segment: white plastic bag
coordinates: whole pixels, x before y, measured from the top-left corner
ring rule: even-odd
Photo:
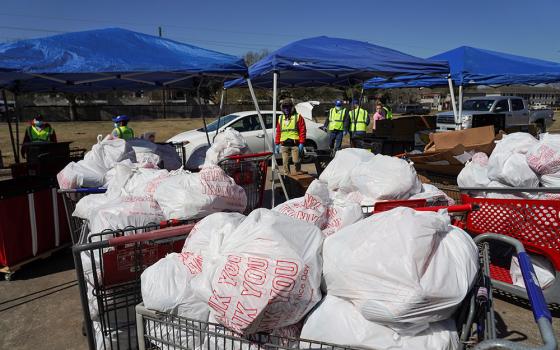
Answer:
[[[220,160],[229,156],[243,154],[248,152],[249,148],[245,139],[240,132],[232,128],[228,128],[224,131],[217,134],[211,146],[206,152],[206,157],[204,162],[204,166],[217,165]]]
[[[459,187],[488,187],[491,181],[488,177],[488,159],[486,156],[486,160],[484,163],[484,158],[475,161],[474,156],[472,162],[468,162],[458,175],[457,180]]]
[[[346,192],[359,191],[364,197],[367,202],[362,204],[367,205],[371,204],[378,200],[390,200],[407,199],[412,195],[420,193],[422,189],[421,184],[413,165],[402,159],[378,154],[368,161],[360,163],[351,170],[350,177],[341,183],[340,188]]]
[[[391,329],[369,321],[363,317],[357,309],[349,302],[331,295],[327,295],[316,309],[307,317],[300,338],[335,344],[342,344],[346,347],[379,350],[397,349],[402,350],[418,350],[422,349],[439,350],[450,350],[457,349],[459,345],[459,338],[453,320],[448,320],[427,325],[427,329],[414,336],[400,335]],[[314,344],[310,344],[312,349]]]
[[[322,231],[325,236],[329,236],[339,231],[343,228],[363,219],[363,212],[359,202],[353,200],[352,196],[341,192],[331,194],[332,203],[328,206],[326,215],[327,219],[325,224],[322,228]]]
[[[105,230],[111,230],[122,229],[131,226],[138,227],[150,224],[155,224],[165,219],[159,204],[149,197],[123,196],[110,201],[97,208],[92,212],[89,224],[91,233],[99,233]]]
[[[321,298],[320,288],[322,259],[320,254],[323,238],[321,231],[316,226],[267,209],[256,209],[233,232],[224,239],[211,283],[213,293],[208,302],[218,322],[239,333],[248,334],[270,330],[294,324],[301,320]]]
[[[545,258],[541,256],[535,255],[531,255],[531,261],[538,281],[540,285],[543,290],[551,286],[555,279],[556,272],[554,268],[550,262]],[[525,285],[518,260],[516,256],[513,256],[511,262],[510,269],[510,273],[514,285],[521,287],[525,289]]]
[[[536,173],[540,175],[545,175],[559,173],[560,171],[560,135],[546,133],[540,135],[540,139],[538,143],[529,149],[526,155],[528,166]]]
[[[409,199],[425,199],[431,203],[435,203],[439,205],[455,205],[455,201],[451,198],[444,192],[435,186],[430,184],[422,184],[422,191],[410,197]]]
[[[470,237],[463,231],[450,225],[448,213],[418,212],[409,208],[400,207],[389,211],[376,214],[343,229],[336,234],[326,238],[323,247],[323,274],[327,293],[351,301],[368,320],[386,325],[402,333],[417,333],[423,330],[429,322],[436,322],[449,318],[469,291],[478,270],[478,250]]]
[[[323,171],[319,177],[320,180],[326,182],[330,190],[336,190],[340,188],[343,181],[349,176],[352,169],[362,163],[370,160],[374,157],[373,153],[363,149],[353,148],[346,148],[337,152],[334,158]]]
[[[489,158],[488,165],[488,176],[491,181],[497,181],[510,186],[517,187],[538,187],[538,178],[528,165],[525,154],[539,142],[534,137],[527,133],[512,133],[514,134],[505,135],[497,144]]]
[[[327,223],[327,209],[330,203],[329,192],[326,183],[319,180],[314,180],[310,185],[304,196],[292,199],[278,205],[273,210],[291,217],[311,223],[321,228]]]
[[[232,178],[228,176],[219,166],[210,166],[204,168],[198,173],[179,172],[177,175],[167,177],[161,180],[154,193],[154,198],[160,205],[167,219],[187,219],[199,217],[203,217],[214,212],[227,211],[232,211],[243,212],[247,204],[247,198],[244,189],[236,184]]]

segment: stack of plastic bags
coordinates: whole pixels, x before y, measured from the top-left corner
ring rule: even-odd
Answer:
[[[533,188],[544,187],[560,187],[560,135],[546,133],[541,135],[539,141],[527,133],[513,133],[503,137],[497,144],[489,158],[484,153],[477,153],[461,172],[457,179],[460,187],[500,187],[504,188],[527,187]],[[558,199],[557,195],[521,192],[504,194],[495,192],[480,191],[475,194],[480,197],[501,198]]]
[[[71,162],[62,170],[57,175],[58,184],[61,189],[72,189],[82,187],[100,187],[106,184],[107,181],[105,177],[106,173],[111,169],[119,162],[127,159],[136,163],[136,156],[131,145],[124,140],[120,139],[115,139],[108,135],[104,140],[98,135],[97,143],[93,145],[91,150],[85,154],[84,159],[77,162]]]
[[[257,209],[249,215],[218,213],[206,217],[197,224],[187,239],[181,253],[169,255],[144,271],[141,277],[142,295],[146,307],[204,321],[217,322],[239,334],[250,335],[259,332],[271,332],[298,324],[321,298],[320,288],[322,265],[321,252],[323,237],[318,227],[266,209]],[[197,344],[205,340],[192,335],[188,337],[183,336],[184,342],[181,346]],[[173,337],[172,330],[168,337]]]
[[[448,213],[417,212],[408,208],[397,208],[390,211],[377,214],[347,227],[325,239],[323,250],[323,274],[327,297],[305,321],[301,336],[306,339],[374,349],[455,349],[459,344],[454,322],[450,319],[474,283],[478,269],[478,251],[472,239],[463,231],[450,225]]]

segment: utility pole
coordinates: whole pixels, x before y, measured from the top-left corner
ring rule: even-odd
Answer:
[[[159,25],[158,30],[159,37],[162,37],[162,27],[160,26]]]

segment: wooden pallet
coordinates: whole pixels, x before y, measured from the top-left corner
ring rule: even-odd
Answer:
[[[45,259],[49,257],[54,253],[72,245],[68,243],[65,244],[35,256],[24,261],[10,266],[6,266],[0,265],[0,273],[3,273],[6,281],[10,281],[12,279],[12,275],[23,266],[40,259]]]

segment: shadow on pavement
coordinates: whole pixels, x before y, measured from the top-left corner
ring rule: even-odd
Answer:
[[[531,306],[528,300],[521,298],[499,290],[494,290],[493,296],[496,298],[511,304],[525,309],[531,311]],[[560,305],[552,304],[554,305],[547,305],[550,311],[553,318],[560,318]]]
[[[518,331],[512,331],[508,330],[508,327],[499,313],[495,313],[496,327],[496,334],[498,339],[507,338],[511,341],[516,342],[522,342],[527,340],[528,336]]]

